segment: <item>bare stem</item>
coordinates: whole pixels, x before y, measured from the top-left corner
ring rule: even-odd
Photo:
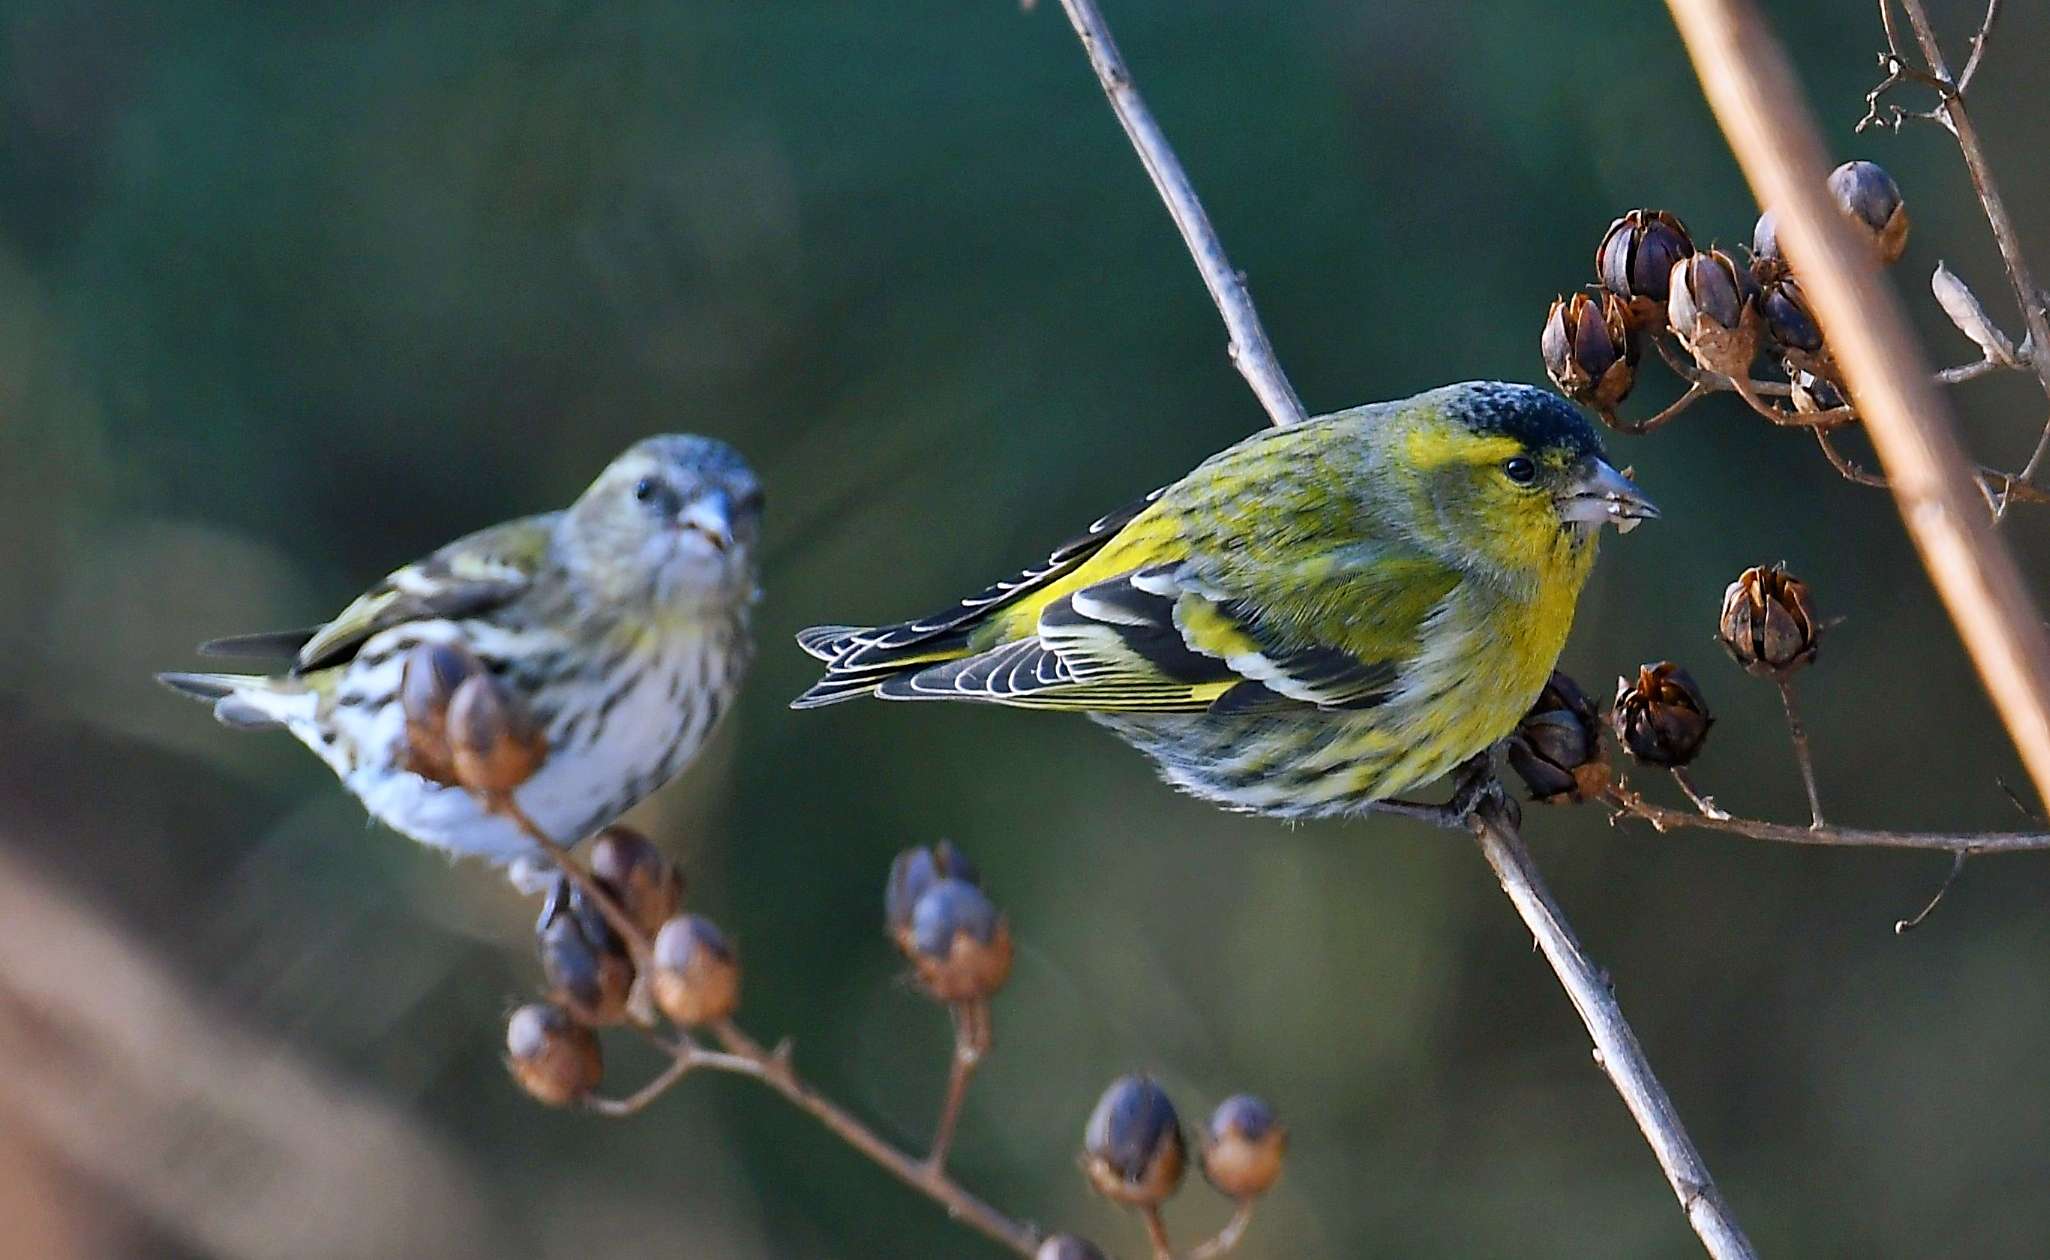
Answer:
[[[1672,420],[1701,399],[1716,391],[1716,387],[1703,380],[1694,380],[1680,397],[1657,413],[1642,421],[1626,421],[1607,409],[1600,412],[1603,420],[1618,431],[1636,435],[1649,434]]]
[[[669,1051],[689,1065],[736,1073],[760,1081],[811,1116],[847,1144],[906,1184],[943,1206],[951,1218],[963,1222],[1021,1257],[1033,1257],[1042,1239],[1036,1228],[1012,1219],[966,1190],[944,1173],[887,1142],[856,1117],[821,1094],[795,1072],[787,1042],[770,1052],[728,1020],[712,1030],[728,1053],[714,1055],[686,1039],[672,1044]]]
[[[1880,281],[1870,246],[1857,238],[1827,191],[1825,149],[1784,48],[1750,0],[1667,0],[1712,107],[1761,203],[1773,207],[1783,243],[1849,383],[1854,403],[1876,447],[1907,528],[2041,797],[2050,797],[2050,639],[2015,562],[1984,514],[1973,463],[1966,458],[1943,399],[1895,295]]]
[[[1611,787],[1602,799],[1625,816],[1637,817],[1662,832],[1682,828],[1713,830],[1762,841],[1824,847],[1905,849],[1984,854],[2050,850],[2050,832],[1915,832],[1841,827],[1837,825],[1814,827],[1729,816],[1717,817],[1656,805],[1620,783]]]
[[[1226,325],[1229,337],[1228,354],[1275,425],[1288,425],[1306,419],[1306,410],[1278,363],[1243,279],[1232,265],[1179,160],[1141,96],[1095,0],[1062,0],[1063,7],[1083,46],[1111,106],[1174,221]]]
[[[583,1104],[586,1109],[605,1116],[617,1118],[635,1115],[660,1098],[698,1064],[689,1055],[678,1053],[664,1069],[633,1093],[623,1098],[590,1097]]]
[[[1955,853],[1952,866],[1936,892],[1920,911],[1909,918],[1897,920],[1894,927],[1896,935],[1903,935],[1919,927],[1939,905],[1955,883],[1971,855],[1970,851],[1960,850]]]
[[[545,833],[517,802],[512,793],[499,793],[486,800],[487,807],[505,815],[531,840],[545,851],[560,870],[598,909],[609,925],[625,943],[638,969],[645,971],[650,959],[651,945],[646,935],[618,902],[567,848]]]
[[[1140,1208],[1140,1214],[1146,1229],[1153,1260],[1174,1260],[1172,1247],[1162,1214],[1157,1204]]]
[[[1193,1247],[1186,1253],[1184,1260],[1214,1260],[1233,1251],[1243,1239],[1251,1223],[1255,1205],[1255,1199],[1240,1200],[1232,1216],[1216,1235]]]
[[[1713,820],[1728,820],[1731,816],[1717,805],[1713,797],[1700,792],[1685,769],[1675,765],[1668,771],[1702,817]]]
[[[1785,712],[1788,729],[1811,808],[1812,829],[1821,829],[1826,825],[1820,801],[1816,775],[1808,739],[1797,709],[1791,680],[1782,680],[1778,684]]]
[[[943,1172],[972,1077],[991,1044],[990,1009],[986,999],[950,1005],[949,1009],[954,1029],[954,1044],[948,1080],[931,1147],[925,1161],[926,1167],[934,1173]]]
[[[1954,81],[1922,0],[1898,0],[1936,83],[1940,109],[1956,139],[1968,173],[2002,257],[2004,269],[2027,328],[2032,349],[2044,352],[2050,345],[2050,322],[2017,233],[1995,179],[1964,96],[1965,85],[1976,71],[1999,8],[1998,0],[1991,2],[1975,37],[1963,77]],[[2046,427],[2031,458],[2019,475],[2024,480],[2032,478],[2050,451],[2050,425]],[[2046,397],[2050,399],[2050,352],[2031,354],[2031,367]],[[1889,37],[1894,55],[1901,58],[1903,51],[1889,22]]]
[[[1589,958],[1541,878],[1530,853],[1498,803],[1486,803],[1472,814],[1470,825],[1489,864],[1566,991],[1593,1040],[1595,1062],[1605,1072],[1642,1130],[1698,1238],[1714,1260],[1753,1259],[1756,1254],[1734,1219],[1666,1093],[1652,1071],[1604,976]]]

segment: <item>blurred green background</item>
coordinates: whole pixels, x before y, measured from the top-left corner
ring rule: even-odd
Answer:
[[[1054,5],[768,2],[165,4],[0,2],[0,850],[13,909],[0,916],[0,1198],[37,1255],[980,1257],[999,1254],[746,1082],[697,1080],[631,1123],[546,1112],[517,1095],[498,1066],[501,1015],[535,985],[524,904],[498,882],[380,830],[288,739],[235,737],[149,681],[204,636],[318,620],[387,569],[475,526],[566,502],[617,449],[652,431],[697,430],[737,442],[771,487],[760,659],[742,706],[696,770],[641,812],[747,956],[745,1022],[896,1140],[922,1145],[945,1067],[945,1021],[905,985],[878,928],[882,874],[897,847],[950,835],[979,858],[1023,945],[958,1150],[959,1172],[1000,1205],[1137,1255],[1137,1226],[1085,1193],[1073,1156],[1096,1091],[1126,1069],[1161,1073],[1191,1117],[1240,1088],[1263,1092],[1295,1126],[1294,1160],[1243,1255],[1685,1257],[1697,1247],[1570,1009],[1469,843],[1390,820],[1294,827],[1216,813],[1159,787],[1143,761],[1082,720],[946,707],[784,710],[812,673],[788,635],[806,623],[915,614],[976,586],[1264,422],[1225,358],[1222,328]],[[1642,5],[1111,2],[1109,16],[1314,411],[1478,376],[1533,380],[1545,302],[1581,282],[1607,220],[1638,203],[1673,208],[1704,238],[1747,241],[1754,211],[1662,11]],[[1940,855],[1808,852],[1532,809],[1530,838],[1747,1228],[1770,1256],[2041,1255],[2050,1229],[2049,857],[1981,860],[1920,932],[1893,935],[1946,872]],[[1689,661],[1722,719],[1699,776],[1732,809],[1791,820],[1804,815],[1772,688],[1743,677],[1709,641],[1722,586],[1744,565],[1785,558],[1842,622],[1804,686],[1826,800],[1844,821],[1907,827],[2005,828],[2019,821],[1998,782],[2025,783],[1884,496],[1835,479],[1812,446],[1721,399],[1652,439],[1613,439],[1668,519],[1607,548],[1564,663],[1596,692],[1640,659]],[[1898,279],[1942,357],[1969,358],[1923,283],[1942,257],[2013,323],[1996,259],[1947,136],[1852,134],[1880,36],[1869,4],[1774,4],[1840,154],[1879,159],[1900,177],[1916,224]],[[1974,95],[1989,147],[2041,267],[2050,265],[2050,125],[2039,83],[2050,18],[2010,5]],[[2023,380],[1957,391],[1974,447],[2018,464],[2044,411]],[[1223,1220],[1224,1205],[1196,1185],[1170,1211],[1185,1241]],[[2050,514],[2021,508],[2005,533],[2041,574]],[[612,1068],[622,1089],[653,1067],[623,1044]],[[1976,8],[1934,6],[1960,43]]]

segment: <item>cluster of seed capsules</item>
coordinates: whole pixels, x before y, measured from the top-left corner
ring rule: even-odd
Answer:
[[[563,877],[554,884],[536,924],[536,945],[547,997],[515,1008],[506,1024],[506,1062],[517,1085],[542,1104],[570,1107],[591,1097],[603,1081],[604,1061],[598,1030],[647,1021],[655,1012],[683,1030],[725,1025],[739,1008],[742,974],[737,952],[711,920],[682,910],[687,885],[679,868],[638,831],[615,823],[591,838],[585,857],[589,885]],[[979,870],[957,846],[945,841],[896,855],[883,894],[886,934],[910,963],[919,989],[963,1015],[977,1056],[987,1047],[987,1004],[1010,978],[1015,952],[1009,921],[985,892]],[[436,782],[461,787],[501,809],[512,809],[509,794],[539,769],[548,751],[540,730],[477,657],[460,646],[424,643],[409,650],[400,680],[410,769]],[[1084,1128],[1084,1164],[1092,1186],[1118,1203],[1154,1213],[1179,1188],[1188,1160],[1181,1122],[1167,1094],[1148,1076],[1121,1077],[1107,1090]],[[1218,1106],[1203,1134],[1200,1165],[1211,1184],[1245,1208],[1276,1184],[1289,1137],[1266,1103],[1243,1093]],[[1085,1239],[1065,1234],[1051,1236],[1038,1251],[1043,1260],[1083,1260],[1103,1254]]]
[[[1752,364],[1763,351],[1785,374],[1794,411],[1812,415],[1846,408],[1840,374],[1799,282],[1781,253],[1773,213],[1763,213],[1756,224],[1746,266],[1719,247],[1698,251],[1682,221],[1664,210],[1635,209],[1612,222],[1595,253],[1596,285],[1551,303],[1539,344],[1549,378],[1562,393],[1595,409],[1607,422],[1628,429],[1614,411],[1634,387],[1643,344],[1669,334],[1700,368],[1723,378],[1759,407],[1748,391]],[[1838,166],[1828,178],[1828,189],[1850,223],[1869,239],[1879,260],[1890,264],[1902,257],[1910,223],[1898,185],[1881,166],[1861,160]]]
[[[1556,671],[1509,741],[1507,753],[1511,766],[1524,781],[1534,802],[1573,803],[1604,797],[1613,784],[1602,741],[1604,723],[1594,703],[1570,676]],[[1746,672],[1784,686],[1816,657],[1822,632],[1807,585],[1780,566],[1746,569],[1725,591],[1716,638]],[[1700,754],[1714,720],[1701,689],[1686,669],[1670,660],[1642,665],[1633,677],[1621,677],[1605,723],[1618,742],[1637,762],[1663,769],[1683,769]]]
[[[691,1029],[729,1019],[739,1003],[741,973],[737,955],[717,926],[702,916],[680,913],[685,887],[683,875],[650,840],[629,828],[614,824],[592,838],[585,857],[591,882],[611,903],[607,908],[569,880],[557,880],[536,925],[536,944],[549,999],[516,1008],[507,1022],[507,1065],[525,1092],[548,1105],[567,1106],[590,1096],[603,1078],[603,1056],[595,1030],[627,1023],[634,1015],[638,981],[646,971],[645,1001],[678,1026]],[[420,643],[407,651],[399,692],[406,725],[407,768],[435,782],[463,788],[509,809],[509,794],[537,772],[547,756],[546,740],[533,720],[474,654],[456,644]],[[637,936],[646,958],[638,962],[627,934]]]
[[[1092,1186],[1110,1200],[1143,1212],[1155,1212],[1180,1189],[1190,1160],[1182,1122],[1170,1097],[1155,1080],[1143,1074],[1120,1077],[1104,1092],[1085,1127],[1083,1165]],[[1274,1187],[1283,1171],[1289,1133],[1264,1100],[1242,1093],[1217,1105],[1202,1133],[1198,1152],[1202,1173],[1212,1186],[1244,1209]],[[1103,1260],[1103,1253],[1083,1239],[1066,1234],[1049,1237],[1039,1250],[1037,1260]]]

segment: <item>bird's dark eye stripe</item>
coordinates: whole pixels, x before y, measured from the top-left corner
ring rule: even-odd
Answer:
[[[1536,477],[1536,466],[1529,458],[1522,456],[1515,456],[1506,461],[1503,467],[1506,474],[1512,482],[1525,485],[1530,484]]]
[[[739,506],[745,510],[758,511],[765,507],[766,496],[764,490],[758,487],[750,490],[739,499]]]

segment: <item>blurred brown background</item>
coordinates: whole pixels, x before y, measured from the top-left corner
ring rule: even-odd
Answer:
[[[1469,844],[1394,821],[1291,827],[1216,813],[1160,788],[1142,761],[1078,719],[873,705],[787,713],[810,668],[787,635],[810,622],[910,614],[970,589],[1263,422],[1223,355],[1224,333],[1057,12],[1005,3],[303,3],[290,6],[0,1],[0,901],[0,1198],[21,1256],[869,1257],[995,1255],[746,1082],[699,1080],[628,1124],[544,1112],[515,1093],[497,1066],[501,1014],[534,985],[525,906],[497,882],[381,831],[289,740],[234,737],[148,680],[208,635],[316,620],[392,566],[473,527],[566,501],[613,452],[647,432],[694,429],[738,442],[771,487],[761,658],[741,709],[695,772],[644,812],[749,960],[748,1027],[798,1037],[800,1064],[894,1138],[922,1144],[945,1063],[945,1023],[903,984],[877,926],[891,852],[949,834],[976,855],[1021,934],[1022,959],[959,1145],[959,1171],[1001,1205],[1132,1251],[1135,1227],[1085,1193],[1072,1156],[1095,1092],[1121,1070],[1159,1071],[1190,1114],[1243,1087],[1267,1094],[1296,1127],[1293,1167],[1243,1255],[1687,1257],[1696,1246],[1572,1014]],[[1747,240],[1754,211],[1660,11],[1643,5],[1124,2],[1109,15],[1314,410],[1484,375],[1534,380],[1545,302],[1582,281],[1603,225],[1632,204],[1669,206],[1704,239]],[[1806,852],[1608,825],[1589,811],[1532,811],[1531,840],[1748,1229],[1775,1256],[2041,1255],[2049,1227],[2050,857],[1983,860],[1919,933],[1891,933],[1942,878],[1942,856]],[[1742,565],[1785,558],[1844,622],[1805,685],[1826,799],[1846,822],[1999,828],[2017,821],[1996,780],[2023,781],[1884,497],[1837,481],[1811,447],[1721,399],[1650,440],[1614,439],[1668,518],[1608,548],[1565,662],[1593,690],[1643,658],[1689,661],[1722,718],[1700,776],[1733,809],[1804,817],[1772,690],[1741,676],[1708,641],[1722,586]],[[1880,36],[1870,5],[1775,4],[1842,155],[1877,158],[1900,177],[1917,226],[1899,277],[1942,355],[1969,357],[1925,294],[1937,258],[1998,300],[1996,258],[1945,135],[1851,136]],[[2039,267],[2050,267],[2043,9],[2010,5],[1974,101]],[[1976,449],[2017,464],[2044,410],[2020,379],[1958,392]],[[2006,532],[2041,575],[2050,514],[2020,509]],[[1224,1212],[1195,1188],[1173,1212],[1187,1239]],[[1977,9],[1943,3],[1937,18],[1961,40]]]

